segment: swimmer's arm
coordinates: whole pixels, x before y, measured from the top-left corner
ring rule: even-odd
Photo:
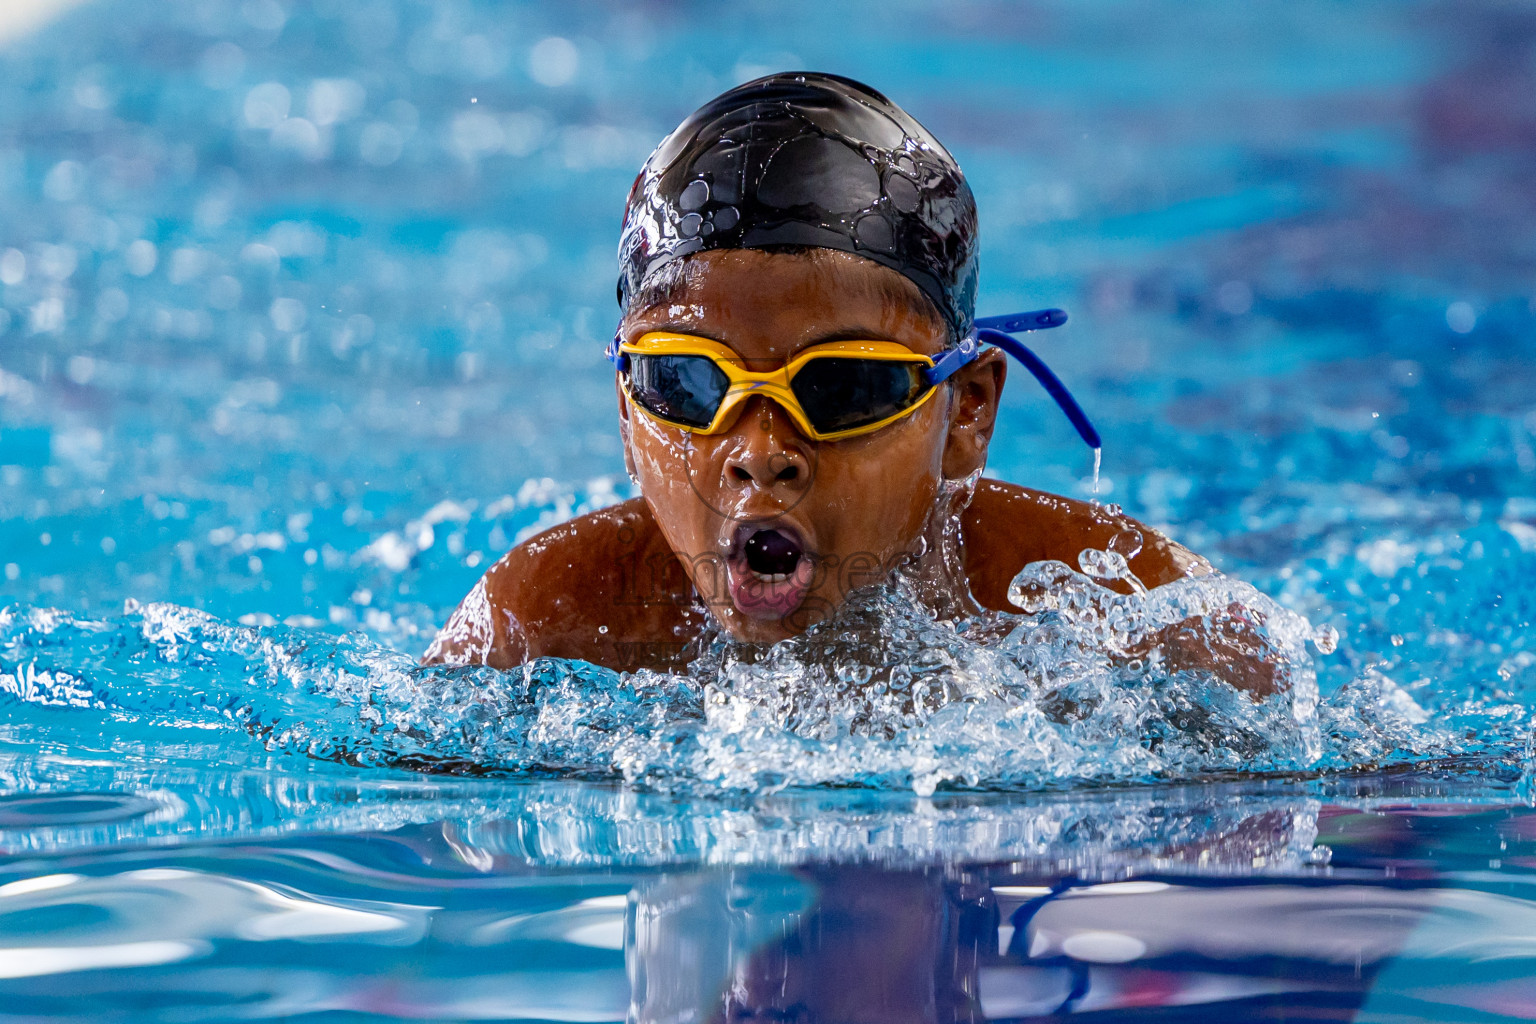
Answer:
[[[1008,584],[1027,563],[1054,559],[1076,568],[1083,549],[1107,550],[1118,535],[1130,534],[1140,538],[1140,551],[1128,561],[1131,571],[1150,589],[1182,579],[1208,575],[1216,571],[1207,560],[1135,519],[1089,503],[992,480],[982,480],[965,515],[967,569],[975,598],[986,607],[1003,611],[1022,612],[1007,599]],[[1263,623],[1256,610],[1235,606],[1213,623],[1197,617],[1173,623],[1116,658],[1123,663],[1156,658],[1166,672],[1199,671],[1214,673],[1257,700],[1285,689],[1289,684],[1257,627]],[[1100,581],[1126,594],[1131,588],[1121,581]]]
[[[692,610],[691,587],[642,500],[634,499],[565,522],[516,546],[491,567],[457,609],[423,657],[423,664],[480,664],[509,669],[541,656],[577,659],[621,671],[676,668],[684,662],[687,643],[697,631],[700,617]]]
[[[503,564],[499,562],[479,580],[459,605],[421,658],[421,665],[457,666],[482,664],[497,668],[512,668],[529,659],[527,637],[516,618],[493,605],[490,596],[492,575]]]
[[[1207,575],[1214,571],[1208,561],[1152,528],[1128,516],[1094,504],[994,480],[981,479],[964,517],[966,568],[974,597],[985,607],[1001,611],[1021,612],[1007,598],[1009,583],[1026,564],[1053,559],[1077,569],[1079,553],[1086,549],[1107,550],[1120,536],[1126,541],[1139,539],[1139,550],[1127,561],[1132,572],[1150,589],[1179,579]],[[1128,585],[1115,580],[1108,585],[1129,594]]]
[[[1193,617],[1171,624],[1143,639],[1117,660],[1155,660],[1165,672],[1192,671],[1213,674],[1237,689],[1248,694],[1257,701],[1290,688],[1290,680],[1283,670],[1283,663],[1259,630],[1265,619],[1257,609],[1232,603],[1223,614],[1210,617]]]
[[[598,636],[595,623],[572,622],[586,606],[578,572],[574,580],[572,560],[581,524],[579,520],[560,525],[514,547],[491,566],[466,596],[422,658],[422,664],[481,665],[504,669],[516,667],[540,656],[574,657],[593,661],[592,652],[578,643],[573,650],[568,634]]]

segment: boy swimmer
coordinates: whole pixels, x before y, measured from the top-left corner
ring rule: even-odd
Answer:
[[[1094,448],[1098,436],[1048,369],[1008,333],[1053,326],[1066,318],[1056,310],[976,321],[977,217],[973,196],[951,154],[911,116],[866,86],[833,75],[785,72],[731,89],[690,116],[649,157],[629,194],[620,246],[620,324],[611,347],[626,465],[642,496],[578,518],[518,544],[484,574],[427,651],[423,662],[511,667],[541,655],[579,659],[620,670],[681,668],[710,618],[740,641],[769,644],[795,635],[842,608],[850,593],[904,572],[922,601],[941,617],[1018,609],[1008,601],[1008,584],[1027,563],[1051,558],[1076,565],[1078,553],[1128,533],[1143,541],[1127,550],[1130,568],[1148,587],[1211,571],[1206,561],[1133,520],[1087,503],[980,478],[1011,353],[1035,373]],[[1165,657],[1211,668],[1212,648],[1201,636],[1169,634]],[[1270,680],[1262,668],[1246,685],[1262,693]]]

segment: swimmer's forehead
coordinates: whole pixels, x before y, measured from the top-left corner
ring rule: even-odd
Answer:
[[[927,297],[906,278],[874,262],[834,251],[820,249],[791,254],[746,250],[729,250],[697,254],[677,263],[646,283],[623,320],[624,332],[632,337],[650,331],[673,331],[710,337],[728,344],[753,341],[771,342],[773,348],[789,351],[828,340],[895,340],[921,351],[940,351],[947,340],[947,325]]]

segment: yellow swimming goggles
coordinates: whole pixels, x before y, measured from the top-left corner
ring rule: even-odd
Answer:
[[[617,347],[626,364],[623,375],[626,391],[635,405],[656,420],[692,432],[712,434],[728,430],[740,405],[756,396],[770,398],[786,411],[802,433],[815,440],[835,440],[872,432],[918,410],[935,392],[924,376],[935,360],[889,341],[841,341],[815,345],[800,352],[779,369],[757,374],[744,368],[742,357],[723,344],[701,337],[656,331]]]
[[[1099,447],[1098,436],[1064,386],[1035,355],[1009,334],[1058,326],[1067,316],[1055,309],[980,320],[961,342],[935,359],[890,341],[839,341],[815,345],[801,351],[779,369],[760,373],[744,369],[742,356],[712,339],[669,332],[650,332],[629,343],[616,337],[605,353],[619,371],[627,395],[643,412],[662,423],[695,433],[714,434],[729,429],[740,406],[754,396],[768,397],[782,407],[805,436],[818,441],[837,440],[874,432],[916,411],[935,394],[936,386],[980,354],[982,342],[994,344],[1018,358],[1041,381],[1092,447]]]

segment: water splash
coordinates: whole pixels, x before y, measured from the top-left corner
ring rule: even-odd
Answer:
[[[429,667],[356,633],[338,637],[294,627],[236,625],[175,605],[130,606],[121,617],[93,620],[38,608],[0,611],[0,698],[16,704],[11,729],[68,712],[77,737],[94,721],[105,741],[135,727],[206,740],[210,729],[246,733],[251,740],[220,747],[232,760],[273,751],[351,763],[453,772],[613,777],[657,787],[760,791],[807,785],[862,785],[930,793],[940,787],[990,789],[1195,778],[1217,773],[1336,770],[1466,752],[1468,730],[1501,743],[1506,719],[1501,708],[1463,708],[1460,717],[1433,716],[1385,675],[1371,669],[1322,701],[1309,645],[1328,647],[1328,636],[1240,581],[1215,575],[1145,590],[1125,566],[1130,540],[1081,557],[1084,574],[1056,561],[1031,564],[1014,580],[1010,595],[1027,615],[991,613],[954,621],[936,619],[901,581],[857,594],[839,616],[777,646],[749,647],[718,634],[700,640],[697,657],[684,674],[618,673],[582,662],[542,658],[515,670]]]

